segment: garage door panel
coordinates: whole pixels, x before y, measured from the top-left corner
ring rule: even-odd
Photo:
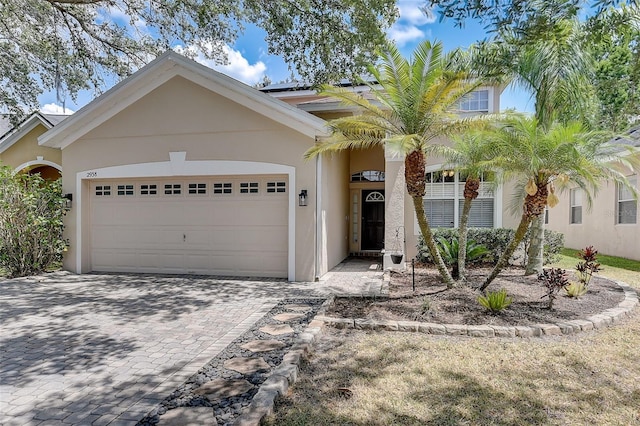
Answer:
[[[194,195],[185,193],[189,180],[182,181],[182,194],[163,194],[164,180],[156,179],[158,194],[142,196],[139,190],[143,184],[148,185],[148,181],[109,182],[93,182],[92,193],[96,185],[134,185],[135,194],[124,196],[92,196],[91,201],[91,247],[92,267],[94,271],[208,274],[238,276],[287,277],[288,265],[288,197],[286,193],[266,193],[267,182],[287,180],[283,176],[258,178],[254,177],[245,178],[231,177],[198,178],[197,182],[206,184],[206,193]],[[238,181],[259,182],[259,194],[240,194]],[[213,182],[233,182],[233,194],[213,194]],[[170,179],[172,185],[179,182],[174,179]]]

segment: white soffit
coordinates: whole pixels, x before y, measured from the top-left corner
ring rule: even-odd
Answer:
[[[311,138],[328,134],[325,121],[274,98],[223,74],[195,62],[173,51],[168,51],[82,108],[73,115],[39,138],[39,144],[44,146],[65,148],[90,131],[108,120],[149,93],[176,76],[182,77],[211,91],[229,99]]]

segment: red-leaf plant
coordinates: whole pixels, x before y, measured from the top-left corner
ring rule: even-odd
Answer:
[[[584,284],[585,288],[587,288],[591,280],[594,273],[601,271],[600,265],[597,261],[597,257],[598,251],[593,246],[589,246],[578,252],[577,256],[583,260],[576,265],[576,269],[579,281]]]
[[[544,269],[543,272],[538,275],[538,280],[543,281],[548,293],[541,297],[549,297],[549,309],[553,309],[553,303],[559,291],[567,286],[569,283],[565,270],[558,268],[553,268],[549,269]]]

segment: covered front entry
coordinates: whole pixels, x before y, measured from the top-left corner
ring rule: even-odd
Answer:
[[[380,250],[384,248],[384,222],[385,209],[384,190],[363,190],[361,199],[362,201],[362,228],[361,232],[362,236],[361,246],[361,250],[365,251],[370,250]]]
[[[60,178],[61,174],[60,170],[48,165],[41,165],[37,166],[33,166],[24,172],[32,175],[35,174],[39,174],[45,180],[50,181],[54,181]]]
[[[235,175],[231,176],[213,176],[94,180],[90,181],[90,243],[91,267],[92,271],[167,273],[273,277],[288,278],[288,200],[289,184],[287,175]]]

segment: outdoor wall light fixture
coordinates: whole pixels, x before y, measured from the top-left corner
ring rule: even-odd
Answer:
[[[72,193],[67,193],[63,195],[64,200],[65,198],[65,203],[64,207],[66,210],[70,210],[72,206],[72,201],[73,197]]]
[[[299,198],[299,206],[307,206],[307,190],[305,189],[303,189],[298,196]]]

